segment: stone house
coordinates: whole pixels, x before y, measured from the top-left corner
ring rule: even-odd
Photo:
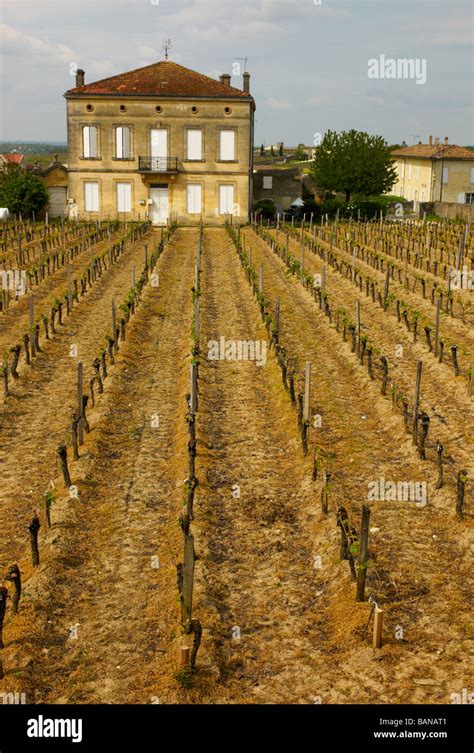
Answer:
[[[54,161],[44,169],[41,172],[39,176],[47,188],[49,197],[48,210],[49,217],[54,217],[65,216],[68,212],[67,196],[68,190],[68,167],[57,160],[56,154]]]
[[[289,210],[293,202],[298,198],[302,198],[303,188],[303,177],[300,168],[276,168],[274,169],[263,166],[253,173],[253,199],[254,204],[263,199],[269,199],[273,201],[276,207],[276,211],[281,214],[285,211]]]
[[[402,196],[412,202],[445,202],[465,204],[474,204],[474,151],[449,143],[447,136],[442,144],[431,136],[428,143],[402,147],[392,151],[398,175],[398,183],[390,190],[393,194]]]
[[[218,81],[167,60],[86,85],[83,70],[76,71],[76,86],[64,95],[67,102],[69,201],[70,213],[79,217],[120,216],[129,219],[148,216],[154,224],[165,224],[174,217],[182,224],[194,224],[200,221],[223,223],[227,214],[233,214],[241,224],[247,221],[252,200],[253,143],[255,102],[250,93],[250,73],[243,73],[243,89],[231,86],[231,76],[223,73]]]

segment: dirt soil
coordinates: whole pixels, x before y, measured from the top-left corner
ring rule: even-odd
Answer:
[[[281,342],[295,362],[297,391],[301,391],[305,362],[312,362],[311,415],[321,415],[321,428],[310,427],[308,456],[303,455],[296,417],[255,300],[231,238],[222,228],[205,228],[202,245],[200,366],[196,473],[198,480],[192,525],[196,551],[193,615],[201,621],[204,635],[190,687],[176,677],[178,647],[190,641],[180,630],[176,566],[182,559],[182,534],[178,524],[187,472],[186,396],[189,380],[196,229],[177,229],[158,262],[159,287],[147,286],[95,407],[88,412],[91,431],[70,470],[79,497],[71,497],[59,476],[54,453],[60,441],[69,439],[70,416],[75,400],[76,363],[69,355],[69,343],[77,343],[81,360],[89,365],[108,333],[112,297],[120,301],[130,286],[132,266],[142,270],[145,243],[155,243],[155,233],[137,242],[84,299],[58,335],[2,405],[0,458],[2,471],[0,564],[4,572],[16,560],[22,572],[24,593],[18,615],[6,612],[1,692],[26,692],[28,703],[450,703],[450,694],[472,686],[472,527],[472,491],[467,492],[465,520],[454,517],[455,481],[436,491],[437,470],[432,460],[421,461],[400,419],[309,294],[251,229],[243,232],[255,269],[263,268],[264,292],[271,302],[280,299]],[[336,525],[336,510],[342,503],[357,530],[369,482],[380,479],[427,481],[429,502],[372,501],[366,590],[384,610],[383,648],[372,649],[369,602],[357,603],[347,561],[340,561],[340,532]],[[26,527],[51,477],[56,490],[51,529],[40,529],[41,566],[32,569]],[[265,366],[251,360],[210,360],[210,340],[267,342]],[[452,390],[453,412],[443,427],[456,452],[467,463],[472,456],[471,428],[456,390]],[[441,367],[428,371],[425,398],[446,414],[450,408]],[[367,306],[362,310],[382,343],[392,347],[391,328]],[[333,473],[328,514],[322,513],[320,501],[323,469]],[[341,298],[350,301],[351,287],[336,283]],[[320,458],[319,478],[312,480],[314,450]]]

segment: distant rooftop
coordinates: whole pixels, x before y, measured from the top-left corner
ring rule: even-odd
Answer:
[[[467,159],[474,160],[474,152],[464,147],[445,143],[441,144],[419,144],[411,146],[400,147],[392,151],[392,156],[397,157],[410,157],[426,159],[442,159],[446,160],[453,159],[458,159],[463,160]]]
[[[21,164],[24,158],[24,155],[19,153],[0,153],[0,159],[6,164]]]

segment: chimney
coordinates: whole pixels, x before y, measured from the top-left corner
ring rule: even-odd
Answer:
[[[429,145],[432,146],[433,144],[433,137],[431,134],[429,137]]]
[[[444,144],[447,145],[449,144],[449,140],[447,136],[445,136],[444,140]]]
[[[77,69],[76,74],[76,87],[84,86],[85,80],[85,71],[82,69]]]
[[[243,76],[243,91],[247,94],[251,93],[250,92],[250,73],[244,71]]]
[[[230,87],[231,75],[229,74],[223,74],[221,75],[220,76],[220,82],[225,85]]]

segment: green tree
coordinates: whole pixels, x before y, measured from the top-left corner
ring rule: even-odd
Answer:
[[[303,143],[299,143],[296,151],[294,155],[294,159],[297,161],[304,161],[308,159],[308,155],[306,151],[305,146]]]
[[[279,149],[279,156],[282,157],[284,156],[283,144],[281,143],[280,142]]]
[[[264,145],[262,144],[260,148],[260,155],[263,156],[264,156],[265,152]]]
[[[27,216],[31,215],[33,211],[37,213],[44,209],[48,203],[48,193],[46,188],[42,181],[35,175],[17,167],[13,167],[6,170],[0,177],[0,206],[8,208],[11,213]]]
[[[270,148],[270,153],[272,157],[275,156],[274,148],[272,144]]]
[[[318,149],[311,171],[312,176],[320,188],[331,191],[344,192],[347,203],[353,194],[371,196],[387,193],[396,182],[397,177],[393,159],[390,152],[390,148],[381,136],[371,136],[364,132],[352,130],[339,133],[328,131]]]

